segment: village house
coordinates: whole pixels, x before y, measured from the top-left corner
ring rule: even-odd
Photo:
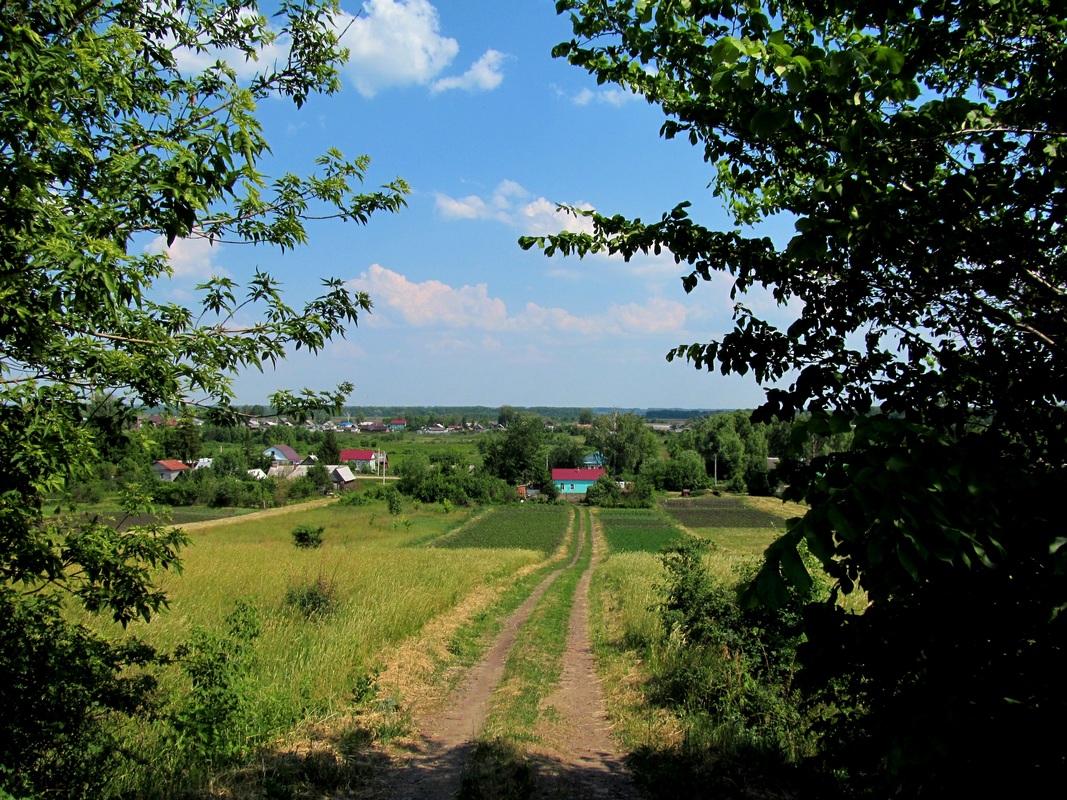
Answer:
[[[551,471],[552,479],[561,495],[583,495],[602,476],[607,474],[604,468],[588,468],[572,469],[558,468]]]
[[[178,460],[167,459],[156,461],[151,467],[162,481],[172,482],[180,475],[189,470],[189,466]]]

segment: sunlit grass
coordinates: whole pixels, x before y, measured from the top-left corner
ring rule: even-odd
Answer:
[[[354,686],[371,671],[385,649],[420,631],[429,621],[453,608],[467,595],[544,559],[542,552],[519,549],[449,550],[408,546],[443,534],[466,521],[467,511],[442,512],[439,507],[425,506],[394,518],[381,502],[362,507],[320,507],[276,517],[255,518],[190,531],[191,544],[183,551],[183,572],[158,575],[171,604],[149,624],[135,623],[128,630],[164,652],[173,652],[198,627],[218,631],[238,600],[250,600],[259,610],[263,633],[255,643],[255,664],[249,692],[258,741],[281,735],[302,722],[343,712],[351,703]],[[289,589],[321,579],[327,584],[336,602],[330,614],[309,617],[285,601]],[[293,543],[290,530],[298,524],[325,525],[325,542],[319,549],[298,549]],[[159,675],[167,702],[179,702],[188,680],[175,664]],[[140,749],[163,747],[157,733],[128,731],[126,738]],[[154,778],[140,778],[141,787]]]

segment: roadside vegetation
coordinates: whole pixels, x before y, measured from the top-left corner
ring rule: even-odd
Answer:
[[[815,752],[820,709],[806,704],[798,691],[796,651],[802,641],[799,611],[814,597],[797,594],[779,610],[747,609],[738,604],[739,593],[756,572],[758,555],[775,537],[787,518],[803,510],[770,500],[760,508],[748,498],[710,497],[690,500],[668,499],[657,509],[638,514],[630,510],[598,510],[597,517],[609,550],[592,584],[596,650],[610,698],[616,733],[632,754],[629,762],[641,789],[649,799],[711,793],[724,798],[794,796],[798,792],[830,797],[837,789],[806,772],[805,759]]]

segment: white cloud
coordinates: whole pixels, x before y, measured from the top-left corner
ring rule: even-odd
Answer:
[[[569,92],[561,87],[554,85],[555,96],[565,99],[578,106],[586,106],[594,104],[620,107],[636,100],[640,96],[628,90],[618,87],[599,87],[595,89],[585,88],[576,92]]]
[[[531,196],[525,188],[510,179],[499,184],[490,197],[484,198],[472,195],[456,199],[442,193],[436,194],[436,209],[446,219],[489,219],[499,221],[516,227],[525,235],[549,235],[565,230],[575,232],[592,232],[592,224],[588,217],[574,215],[558,208],[557,204],[541,196],[525,203],[521,202]],[[582,210],[593,210],[588,203],[578,202],[571,205]]]
[[[585,336],[663,333],[681,330],[686,323],[687,309],[683,304],[654,296],[645,304],[614,305],[602,312],[580,317],[562,308],[546,307],[529,301],[518,314],[510,314],[503,300],[490,296],[487,284],[467,285],[457,288],[436,280],[414,283],[401,274],[374,263],[359,279],[351,282],[353,288],[368,292],[374,301],[379,317],[383,310],[397,314],[406,324],[418,327],[434,326],[453,329],[475,329],[492,332],[508,332],[529,335],[540,333],[577,333]],[[495,349],[501,346],[493,337],[487,340]]]
[[[415,284],[404,276],[375,264],[353,284],[359,289],[369,293],[379,312],[383,309],[395,311],[409,324],[418,326],[437,325],[459,328],[473,327],[494,330],[504,327],[507,316],[505,305],[502,300],[489,297],[487,285],[464,286],[457,289],[434,279]]]
[[[501,67],[506,55],[490,48],[463,75],[443,78],[433,83],[432,90],[436,92],[459,89],[471,92],[478,90],[483,91],[490,91],[500,85],[504,78]]]
[[[360,93],[370,98],[383,89],[396,86],[429,84],[450,64],[459,51],[457,40],[441,35],[437,9],[427,0],[368,0],[364,5],[362,14],[356,18],[343,12],[335,19],[339,32],[347,29],[340,43],[350,49],[350,58],[344,70]]]
[[[206,238],[196,237],[177,239],[168,247],[166,243],[166,237],[161,235],[152,240],[144,248],[146,253],[167,255],[175,278],[204,279],[213,276],[225,276],[226,272],[214,263],[220,248]]]

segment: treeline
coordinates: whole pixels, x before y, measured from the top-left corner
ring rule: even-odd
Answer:
[[[752,422],[747,411],[724,412],[700,419],[681,432],[659,433],[650,429],[641,416],[632,413],[592,415],[587,427],[566,432],[547,430],[543,417],[505,407],[507,429],[484,433],[477,441],[482,465],[462,464],[453,453],[413,456],[400,467],[401,490],[423,501],[482,502],[484,498],[515,497],[513,490],[504,491],[498,487],[524,485],[537,490],[544,499],[555,499],[558,490],[550,475],[553,469],[583,467],[590,455],[606,470],[608,479],[600,482],[586,499],[601,505],[651,505],[656,491],[712,490],[769,495],[784,476],[788,477],[790,467],[818,454],[849,447],[850,433],[812,441],[794,441],[790,422],[766,424]],[[618,489],[619,481],[627,487],[625,493]]]

